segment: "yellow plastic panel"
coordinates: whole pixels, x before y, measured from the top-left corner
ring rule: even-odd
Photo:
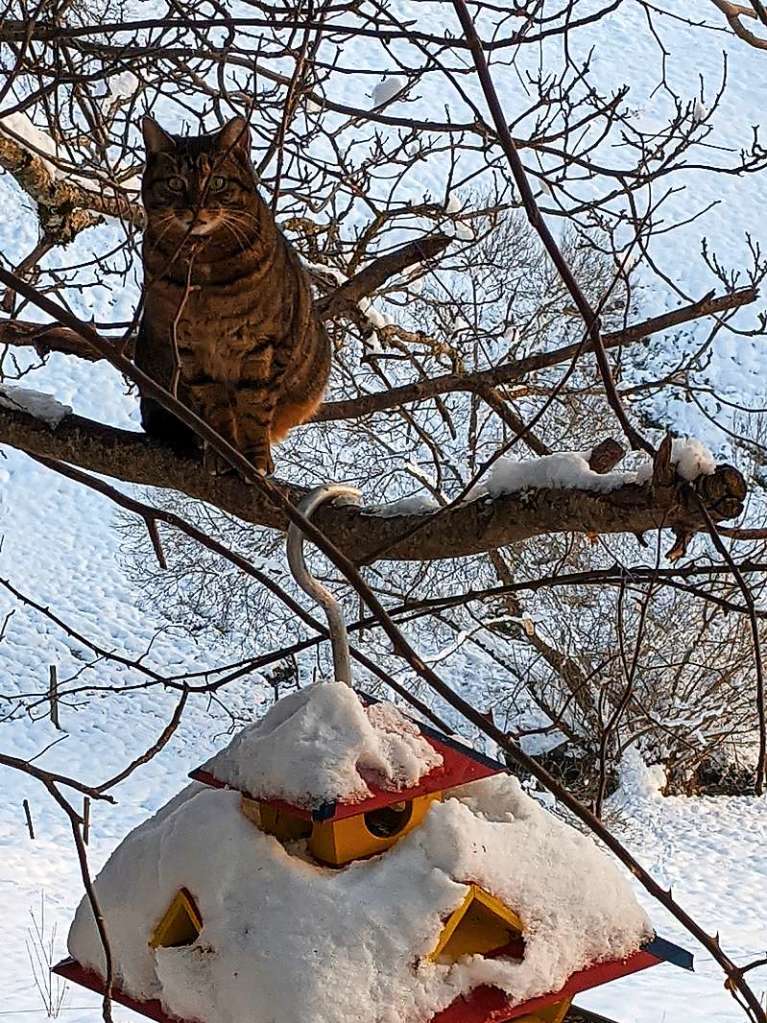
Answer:
[[[568,998],[555,1004],[539,1010],[533,1014],[526,1015],[515,1020],[513,1023],[564,1023],[567,1014],[572,1002],[572,998]]]
[[[174,948],[193,944],[198,937],[202,929],[202,920],[193,898],[187,890],[182,888],[174,897],[170,905],[152,933],[149,944],[153,948]]]
[[[259,803],[255,800],[249,798],[241,794],[240,801],[240,808],[243,815],[260,828],[262,827],[261,811]]]
[[[456,962],[461,956],[476,954],[484,955],[503,947],[522,935],[523,925],[518,915],[496,898],[475,885],[471,885],[462,903],[451,915],[446,922],[436,947],[430,956],[431,960],[447,963]]]
[[[441,799],[442,792],[432,792],[401,803],[395,803],[366,814],[364,813],[335,821],[314,822],[309,844],[310,852],[321,862],[337,866],[384,851],[422,822],[433,801]]]
[[[282,841],[291,841],[309,837],[312,831],[312,825],[311,821],[264,803],[258,804],[258,820],[254,814],[252,807],[245,807],[245,802],[252,803],[253,801],[243,799],[243,812],[266,832],[273,835]]]

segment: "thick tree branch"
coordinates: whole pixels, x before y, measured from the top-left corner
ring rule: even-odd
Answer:
[[[81,229],[94,223],[91,213],[123,218],[136,226],[143,225],[143,208],[115,191],[111,195],[73,182],[71,178],[52,174],[49,163],[10,135],[7,127],[0,124],[0,166],[14,177],[20,186],[44,211],[43,220],[46,226],[64,242],[69,241]]]
[[[442,234],[434,234],[407,244],[374,260],[348,281],[318,303],[318,312],[323,320],[333,319],[344,313],[349,307],[357,305],[360,300],[371,295],[388,280],[408,267],[420,262],[427,262],[441,253],[453,241],[449,236]]]
[[[34,348],[40,356],[55,352],[76,356],[88,361],[99,361],[104,357],[83,338],[70,328],[54,323],[43,324],[24,320],[11,319],[0,321],[0,344],[6,344],[15,347],[27,347]],[[132,343],[125,348],[125,354],[132,355]]]
[[[728,0],[710,0],[714,5],[723,13],[730,27],[737,36],[751,46],[758,49],[767,49],[767,39],[755,34],[742,23],[741,18],[762,19],[754,8],[747,8],[739,4],[733,3]]]
[[[473,500],[441,513],[425,513],[429,519],[412,538],[397,542],[423,521],[424,515],[381,515],[370,509],[342,506],[317,512],[317,524],[332,542],[357,563],[364,563],[374,551],[385,549],[387,560],[433,560],[477,554],[549,533],[640,533],[660,527],[691,532],[706,526],[697,502],[686,496],[679,480],[662,485],[627,483],[608,493],[561,488],[549,488]],[[31,453],[56,459],[127,482],[173,489],[214,505],[248,522],[284,531],[287,527],[286,515],[260,491],[235,477],[212,477],[194,459],[184,459],[140,434],[117,429],[74,415],[67,416],[55,430],[25,412],[2,408],[0,412],[0,442]],[[741,512],[747,487],[736,469],[722,464],[712,476],[699,478],[697,491],[714,521],[733,518]],[[303,494],[303,490],[280,482],[281,489],[295,503]]]

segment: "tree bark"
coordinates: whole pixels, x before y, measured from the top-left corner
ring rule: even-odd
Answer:
[[[379,560],[434,560],[475,555],[548,533],[641,533],[658,527],[693,532],[706,527],[695,494],[699,495],[714,522],[732,518],[741,513],[747,489],[742,475],[730,465],[720,465],[712,475],[700,477],[692,487],[676,477],[661,484],[628,482],[607,493],[567,488],[545,488],[476,499],[436,512],[386,516],[375,510],[346,505],[319,510],[315,521],[333,543],[358,564]],[[74,415],[66,416],[55,429],[25,412],[0,407],[0,442],[24,451],[53,458],[127,482],[176,490],[205,501],[248,522],[283,531],[288,527],[286,517],[258,489],[245,484],[237,476],[211,477],[197,460],[180,457],[142,434],[117,429]],[[295,504],[305,490],[277,481]]]

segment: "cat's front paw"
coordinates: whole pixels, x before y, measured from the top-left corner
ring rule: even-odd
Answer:
[[[274,475],[274,463],[270,451],[261,449],[259,450],[254,450],[243,452],[254,466],[258,475],[264,478]]]
[[[203,468],[212,476],[217,477],[235,474],[235,470],[216,450],[206,443],[203,449]]]

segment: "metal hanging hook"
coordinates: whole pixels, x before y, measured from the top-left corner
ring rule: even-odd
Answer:
[[[287,557],[290,569],[298,585],[322,606],[326,614],[332,647],[335,679],[351,686],[352,680],[348,635],[339,603],[330,591],[311,575],[307,567],[304,554],[305,535],[297,525],[290,523],[287,536]],[[360,492],[352,487],[340,484],[331,484],[318,487],[308,493],[296,507],[306,518],[310,518],[315,510],[322,505],[338,498],[360,499]]]

